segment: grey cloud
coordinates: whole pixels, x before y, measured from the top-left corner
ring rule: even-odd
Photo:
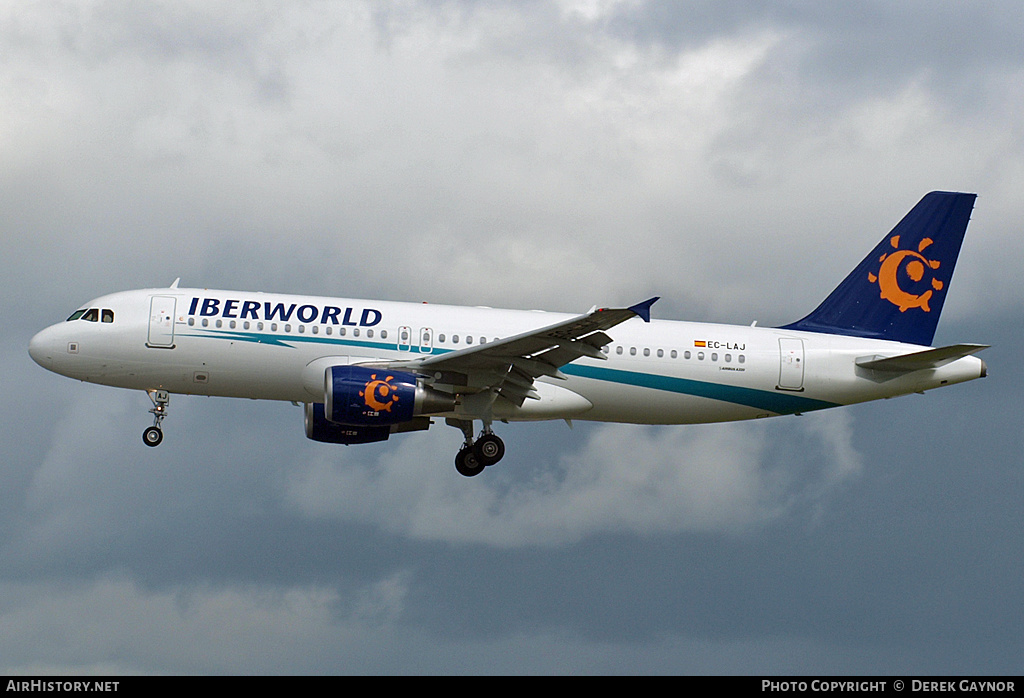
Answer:
[[[686,429],[603,426],[593,430],[579,451],[533,471],[529,477],[477,482],[453,493],[435,466],[450,459],[451,439],[423,437],[405,440],[369,466],[337,468],[335,455],[324,452],[326,459],[293,469],[287,497],[297,510],[310,517],[370,524],[399,536],[458,544],[482,543],[499,546],[560,546],[602,533],[627,531],[641,536],[684,531],[739,533],[760,528],[778,518],[820,504],[833,489],[860,470],[859,459],[849,442],[849,429],[841,415],[818,415],[795,427],[777,426],[789,439],[802,443],[806,453],[823,453],[818,464],[797,468],[798,459],[786,460],[767,454],[766,431],[759,425],[690,427]]]

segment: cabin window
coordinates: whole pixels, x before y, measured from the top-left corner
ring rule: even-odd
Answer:
[[[657,351],[657,354],[658,358],[663,358],[664,356],[664,350],[659,348]]]
[[[623,353],[623,347],[621,346],[617,346],[616,349],[616,354],[618,355],[622,355]]]
[[[712,353],[711,356],[711,360],[717,362],[718,358],[718,354],[716,353]]]
[[[724,355],[724,358],[726,363],[730,363],[732,361],[732,357],[730,353],[729,355],[728,353]]]
[[[374,336],[374,332],[372,329],[368,329],[370,330],[367,330],[367,337],[371,338]]]
[[[217,319],[215,324],[217,328],[221,328],[223,326],[223,322],[221,319]]]
[[[645,357],[649,357],[650,355],[650,349],[648,348],[644,348],[643,350],[643,354]]]
[[[697,357],[698,360],[704,360],[704,352],[698,352]]]
[[[360,331],[358,328],[354,328],[356,329],[353,329],[353,336],[357,337],[360,336]]]
[[[380,335],[382,339],[386,339],[388,334],[387,331],[388,330],[382,330]]]
[[[630,355],[632,356],[636,356],[637,352],[637,351],[636,347],[631,347],[630,350]]]
[[[689,350],[685,350],[687,351],[684,351],[684,359],[688,360],[692,358],[692,354]]]
[[[195,319],[191,317],[190,317],[187,324],[191,327],[192,325],[193,327],[195,323]]]
[[[743,363],[745,363],[745,356],[743,355],[739,355],[738,358],[738,362],[742,364]]]
[[[670,355],[672,359],[674,359],[678,358],[678,354],[677,350],[671,350],[671,354]]]
[[[468,344],[472,344],[473,342],[473,337],[471,336],[467,336],[466,339],[466,343]]]

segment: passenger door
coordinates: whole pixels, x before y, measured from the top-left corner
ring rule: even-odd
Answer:
[[[151,303],[147,346],[158,348],[174,348],[174,316],[176,308],[176,298],[172,296],[151,296]]]

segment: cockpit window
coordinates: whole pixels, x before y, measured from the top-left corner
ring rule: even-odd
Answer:
[[[67,318],[67,321],[82,320],[93,322],[114,323],[114,311],[111,309],[105,309],[92,308],[90,309],[83,309],[75,311],[71,316]]]

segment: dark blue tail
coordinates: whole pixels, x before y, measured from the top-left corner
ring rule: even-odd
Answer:
[[[787,329],[884,339],[926,346],[931,344],[975,200],[976,194],[933,192],[926,195],[831,294],[808,316],[782,328]]]

